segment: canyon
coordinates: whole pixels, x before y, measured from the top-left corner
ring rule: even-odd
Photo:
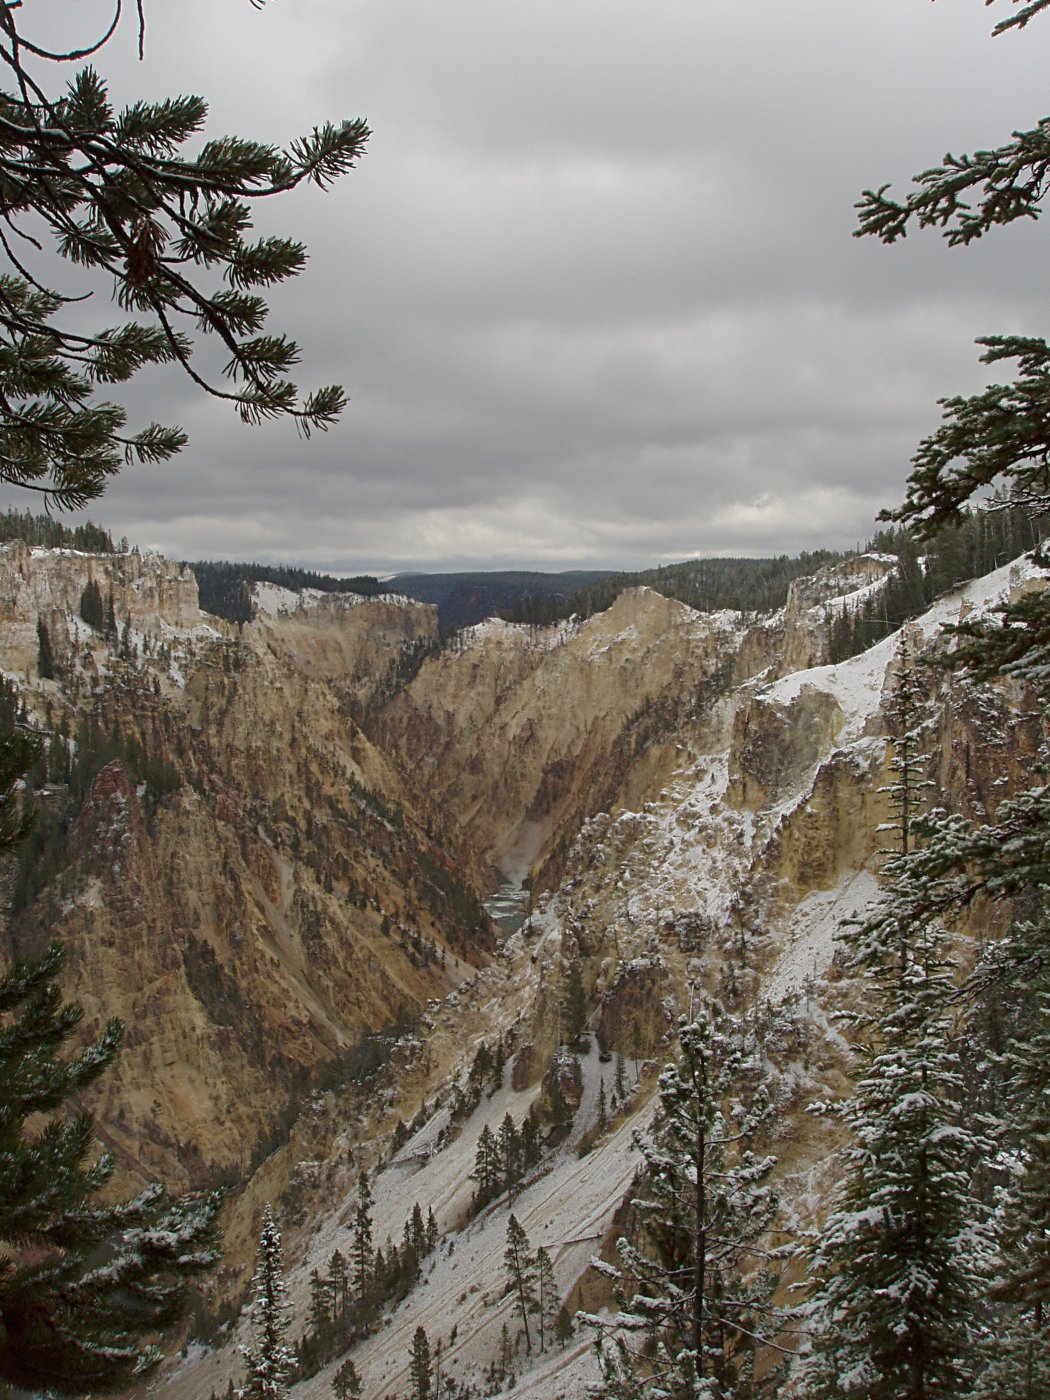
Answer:
[[[559,1293],[571,1314],[607,1302],[590,1259],[608,1251],[639,1160],[631,1137],[651,1116],[657,1070],[674,1053],[677,1019],[707,994],[761,1023],[778,1115],[778,1187],[795,1221],[813,1222],[835,1181],[835,1127],[805,1111],[848,1086],[849,1050],[835,1016],[864,993],[841,971],[836,932],[878,893],[899,634],[838,665],[828,664],[830,623],[883,585],[896,566],[889,556],[862,555],[795,583],[777,614],[700,613],[646,588],[626,590],[606,612],[540,629],[490,620],[442,640],[434,608],[402,599],[255,588],[252,620],[238,627],[201,612],[192,572],[158,556],[32,549],[17,543],[0,548],[0,667],[32,723],[79,758],[100,754],[76,811],[60,777],[38,784],[36,800],[63,828],[62,858],[6,923],[7,953],[27,957],[56,937],[68,947],[68,990],[84,1008],[85,1039],[116,1014],[128,1028],[123,1052],[90,1097],[101,1141],[117,1156],[122,1184],[160,1178],[178,1192],[229,1182],[225,1255],[200,1308],[208,1323],[152,1384],[156,1394],[216,1396],[242,1373],[235,1313],[248,1285],[263,1204],[271,1201],[284,1234],[296,1333],[306,1327],[310,1273],[345,1245],[359,1173],[372,1173],[376,1239],[396,1234],[415,1201],[434,1210],[441,1240],[421,1283],[353,1354],[371,1396],[404,1390],[414,1328],[444,1340],[447,1374],[467,1386],[494,1357],[510,1309],[500,1283],[506,1203],[474,1213],[472,1173],[480,1133],[548,1101],[558,1074],[574,1120],[513,1203],[534,1244],[550,1244]],[[930,738],[927,777],[950,810],[984,819],[1029,781],[1044,726],[1018,682],[979,685],[918,665]],[[1023,559],[949,593],[903,630],[918,662],[947,645],[940,629],[1040,582]],[[518,1396],[578,1395],[594,1372],[592,1337],[580,1330],[568,1346],[521,1362]],[[456,1108],[480,1045],[499,1041],[507,1056],[506,1080],[462,1119]],[[589,1050],[564,1058],[565,993],[571,974],[581,978]],[[956,929],[961,951],[999,931],[1009,912],[975,902]],[[495,926],[483,902],[503,884],[521,887],[521,925]],[[596,1134],[598,1095],[612,1090],[611,1056],[624,1061],[629,1087],[607,1127]],[[86,588],[97,585],[113,625],[99,630],[80,616]],[[330,1393],[332,1365],[300,1384],[304,1398]],[[40,675],[40,626],[48,634],[54,675]]]

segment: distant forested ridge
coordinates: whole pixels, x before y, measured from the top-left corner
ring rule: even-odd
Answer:
[[[897,556],[898,569],[880,590],[868,594],[856,607],[844,607],[828,619],[830,630],[829,659],[833,664],[850,658],[896,631],[903,623],[925,611],[939,595],[967,580],[983,576],[1040,545],[1050,534],[1050,515],[1033,516],[1024,506],[1012,505],[995,498],[980,507],[965,511],[958,524],[946,526],[932,539],[919,544],[905,526],[878,531],[869,544],[870,551]]]
[[[766,615],[785,605],[790,583],[857,553],[818,550],[764,558],[703,558],[635,572],[585,571],[513,571],[401,574],[388,583],[371,576],[338,577],[288,565],[266,565],[253,562],[201,561],[189,563],[197,579],[202,610],[238,623],[250,620],[252,584],[265,581],[296,591],[306,589],[371,597],[393,592],[438,605],[440,629],[446,635],[495,615],[518,624],[548,626],[571,617],[586,618],[607,609],[624,590],[645,585],[702,613],[724,609]],[[1050,514],[1033,518],[1021,507],[994,498],[964,513],[960,521],[919,545],[904,526],[878,531],[863,549],[897,557],[898,572],[855,604],[829,611],[831,661],[841,661],[869,647],[924,610],[941,593],[963,581],[983,575],[1042,543],[1050,533]],[[0,513],[0,543],[19,539],[32,546],[105,554],[127,552],[126,539],[115,546],[109,531],[88,521],[69,527],[49,515],[9,510]]]
[[[28,510],[22,513],[9,509],[0,515],[0,542],[20,540],[31,546],[50,548],[70,548],[86,553],[118,553],[109,531],[88,522],[69,527],[47,514],[34,515]],[[119,549],[126,550],[128,542],[122,541]]]
[[[556,573],[533,571],[454,572],[399,574],[394,581],[398,590],[417,600],[438,606],[440,631],[447,634],[494,616],[510,618],[515,609],[532,607],[537,613],[550,613],[549,617],[529,619],[515,617],[510,620],[551,621],[571,614],[575,609],[564,610],[582,589],[615,577],[611,571],[571,571]]]
[[[702,612],[730,609],[745,612],[771,612],[785,604],[789,584],[796,578],[814,573],[819,567],[847,558],[847,554],[821,550],[792,557],[783,555],[772,558],[702,558],[642,571],[606,575],[582,586],[562,600],[535,595],[521,597],[502,614],[509,621],[542,626],[574,616],[585,618],[608,609],[623,590],[644,585]]]
[[[200,561],[188,563],[197,579],[201,609],[238,624],[251,619],[251,595],[253,583],[267,582],[295,591],[311,589],[329,593],[352,593],[369,597],[396,591],[372,576],[344,578],[318,573],[292,566],[222,561]]]
[[[832,661],[841,661],[867,648],[925,610],[938,595],[966,580],[982,576],[1040,544],[1050,533],[1050,516],[1033,517],[1022,508],[993,498],[920,546],[906,528],[879,530],[861,551],[896,556],[899,567],[883,587],[866,595],[855,607],[846,606],[830,613]],[[726,609],[762,615],[784,607],[790,583],[858,553],[816,550],[789,557],[697,559],[650,570],[606,575],[568,594],[524,592],[500,612],[504,620],[531,625],[551,625],[574,615],[582,619],[607,609],[624,589],[645,586],[702,612]]]

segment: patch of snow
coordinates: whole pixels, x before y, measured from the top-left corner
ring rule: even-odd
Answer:
[[[772,970],[763,985],[763,995],[772,1002],[778,1002],[793,991],[800,991],[809,979],[824,977],[831,963],[843,921],[859,916],[878,895],[878,883],[872,872],[861,870],[852,872],[833,890],[813,892],[802,901],[782,927],[781,937],[782,949]]]
[[[308,588],[293,590],[268,582],[258,582],[253,585],[251,597],[256,613],[275,618],[284,615],[289,615],[308,609],[326,608],[342,610],[379,604],[408,608],[424,606],[414,599],[394,593],[365,596],[351,591],[339,592]]]
[[[258,611],[272,617],[297,611],[302,604],[302,594],[268,582],[257,582],[252,589],[252,602]]]

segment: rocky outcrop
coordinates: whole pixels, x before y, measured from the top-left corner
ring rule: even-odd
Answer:
[[[843,611],[852,612],[898,570],[895,556],[875,554],[863,554],[822,568],[813,574],[793,581],[790,585],[782,622],[784,639],[783,653],[779,664],[781,674],[803,671],[826,663],[829,657],[830,625]]]
[[[729,753],[730,794],[739,805],[755,812],[797,794],[822,757],[833,748],[843,723],[843,713],[834,696],[819,688],[803,684],[790,702],[779,703],[760,694],[741,706],[737,713]]]
[[[618,1048],[620,1054],[637,1062],[655,1055],[667,1045],[669,1032],[673,1029],[676,998],[670,969],[665,959],[649,953],[618,964],[610,984],[601,997],[596,1022],[596,1033],[599,1044]]]
[[[201,626],[205,621],[199,609],[197,584],[192,571],[156,554],[129,553],[106,555],[85,554],[72,550],[44,550],[16,541],[0,546],[0,667],[29,677],[35,674],[38,651],[37,621],[41,620],[50,628],[56,651],[64,661],[82,632],[79,616],[84,591],[91,582],[98,585],[106,608],[111,602],[118,627],[126,621],[138,632],[159,634],[166,630],[181,631]]]
[[[266,584],[255,586],[253,620],[245,629],[252,640],[286,658],[298,674],[307,679],[324,682],[345,699],[358,717],[405,685],[428,653],[438,649],[438,608],[398,596],[368,597],[310,591],[295,593]]]
[[[159,555],[133,552],[95,555],[64,549],[46,550],[15,541],[0,545],[0,620],[5,636],[10,623],[35,624],[39,615],[49,612],[77,615],[85,586],[92,582],[98,583],[104,598],[113,597],[118,623],[127,618],[138,631],[158,630],[162,625],[182,630],[202,623],[196,580],[191,570]]]

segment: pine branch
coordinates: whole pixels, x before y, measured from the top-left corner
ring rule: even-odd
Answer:
[[[68,407],[77,399],[86,414],[92,395],[58,373],[62,362],[83,366],[92,382],[125,382],[150,363],[178,363],[205,392],[233,403],[248,423],[290,416],[304,436],[335,421],[346,403],[342,391],[327,386],[300,399],[286,372],[300,360],[294,343],[279,335],[260,335],[268,311],[264,299],[248,292],[287,281],[305,267],[305,250],[295,238],[250,239],[250,201],[291,190],[307,180],[323,188],[353,167],[370,134],[364,121],[328,122],[285,150],[235,136],[210,139],[188,160],[180,150],[203,126],[208,108],[198,96],[136,102],[115,114],[103,79],[89,66],[76,74],[61,97],[52,99],[23,64],[25,52],[14,8],[7,6],[0,32],[0,59],[14,80],[11,90],[0,94],[0,195],[5,226],[0,243],[19,277],[7,277],[9,321],[0,298],[0,335],[10,334],[21,373],[28,347],[16,340],[35,318],[39,330],[68,299],[44,287],[12,245],[21,238],[29,249],[42,242],[23,222],[40,216],[70,266],[103,270],[113,277],[118,306],[151,317],[154,324],[129,332],[118,326],[89,335],[47,327],[49,354],[30,365],[40,395],[59,392]],[[75,462],[76,425],[73,418],[51,427],[65,436],[64,459],[48,472],[37,450],[0,452],[0,480],[27,486],[60,505],[81,504],[99,492],[124,459],[129,442],[170,455],[184,440],[176,429],[162,439],[155,425],[140,436],[114,438],[107,449],[97,434],[103,418],[85,418],[81,432],[87,455]],[[200,333],[219,336],[229,351],[225,375],[242,389],[224,389],[191,368],[193,338],[175,329],[181,316]],[[0,439],[5,433],[4,408],[15,414],[6,431],[25,434],[28,411],[18,405],[15,380],[0,373]],[[48,298],[31,316],[11,305],[11,290],[17,280]],[[231,290],[216,293],[192,279],[193,268],[218,269]],[[43,378],[50,365],[54,386]]]
[[[1050,6],[1050,0],[1028,0],[1028,4],[1020,0],[1010,0],[1014,4],[1022,3],[1023,7],[1017,14],[1008,19],[999,22],[992,31],[995,36],[1012,29],[1023,29],[1035,17]],[[996,0],[984,0],[987,5],[993,4]]]

